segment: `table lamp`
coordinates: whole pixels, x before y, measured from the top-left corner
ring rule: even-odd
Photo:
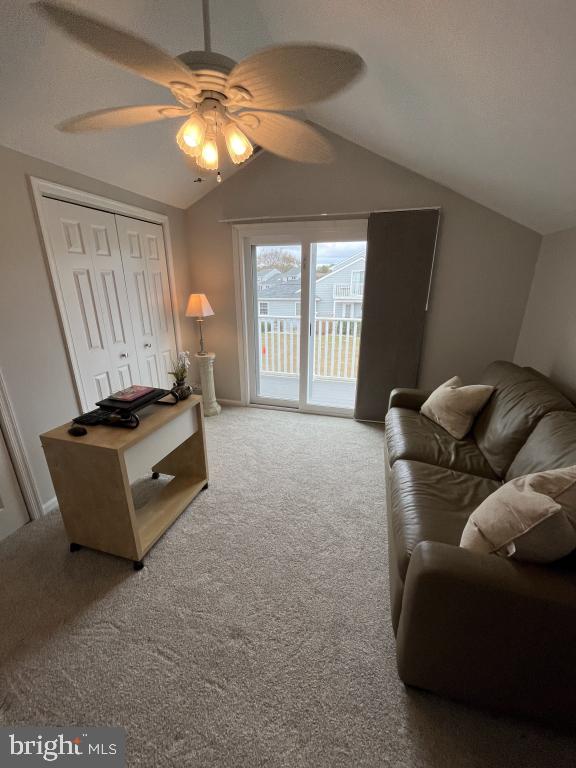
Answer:
[[[204,318],[215,314],[205,294],[190,294],[187,305],[186,312],[186,317],[195,317],[198,322],[200,334],[200,355],[206,355],[204,347],[204,343],[202,326]]]

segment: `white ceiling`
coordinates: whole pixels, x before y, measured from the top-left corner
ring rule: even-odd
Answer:
[[[307,110],[307,117],[359,144],[442,183],[543,233],[576,225],[576,1],[567,0],[314,0],[212,0],[213,48],[238,60],[261,46],[290,41],[315,41],[342,44],[357,50],[366,60],[368,71],[364,78],[342,96]],[[115,132],[77,136],[61,134],[52,127],[66,117],[98,108],[141,103],[173,103],[168,92],[94,56],[52,29],[31,11],[27,0],[9,0],[0,4],[0,143],[178,207],[186,207],[211,188],[215,181],[198,184],[173,140],[175,123],[169,121]],[[78,5],[150,39],[173,54],[202,47],[200,0],[75,0]]]

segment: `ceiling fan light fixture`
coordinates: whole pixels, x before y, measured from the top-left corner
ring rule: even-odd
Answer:
[[[354,51],[336,46],[300,43],[273,46],[248,56],[238,63],[226,56],[212,50],[209,10],[209,0],[202,0],[204,36],[204,51],[187,51],[175,58],[153,44],[105,21],[68,5],[68,0],[38,0],[32,4],[49,22],[96,54],[168,89],[181,105],[149,105],[118,107],[90,112],[67,121],[60,126],[61,130],[75,133],[124,127],[178,117],[188,118],[175,135],[179,148],[201,168],[217,172],[219,165],[218,134],[222,133],[231,160],[238,166],[254,153],[252,142],[264,150],[290,160],[314,163],[330,162],[333,154],[328,140],[311,126],[284,113],[331,97],[350,84],[364,69],[363,59]]]
[[[219,157],[217,144],[215,139],[213,136],[209,136],[205,140],[200,153],[196,160],[198,166],[206,170],[213,170],[217,171],[219,166]]]
[[[253,153],[253,146],[241,130],[233,123],[230,122],[224,127],[223,132],[228,152],[234,164],[240,164],[250,157]]]
[[[192,157],[198,157],[201,153],[205,140],[207,128],[206,121],[198,114],[193,114],[181,127],[178,132],[176,139],[179,147],[188,155]]]

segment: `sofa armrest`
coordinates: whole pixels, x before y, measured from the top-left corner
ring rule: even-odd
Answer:
[[[394,388],[390,394],[388,410],[394,407],[418,410],[428,398],[431,392],[422,389],[406,388]]]
[[[400,677],[406,683],[458,699],[497,709],[574,724],[576,720],[576,580],[573,573],[562,573],[558,568],[522,564],[490,555],[480,554],[454,546],[428,541],[419,544],[412,554],[406,578],[397,638],[397,657]]]

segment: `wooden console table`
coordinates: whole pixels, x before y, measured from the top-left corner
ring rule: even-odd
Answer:
[[[84,546],[133,560],[137,571],[142,567],[142,558],[192,501],[208,484],[202,401],[199,396],[192,396],[174,406],[152,405],[139,413],[140,425],[135,429],[101,426],[87,427],[88,434],[76,437],[69,434],[70,422],[40,436],[72,551]],[[150,501],[140,508],[135,508],[130,485],[151,472],[172,475],[172,480],[160,488]]]

